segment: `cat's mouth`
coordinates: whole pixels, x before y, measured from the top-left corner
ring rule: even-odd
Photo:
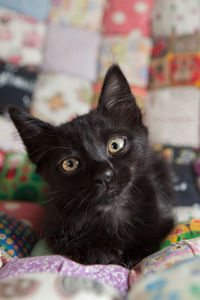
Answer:
[[[100,198],[106,199],[110,199],[115,197],[119,195],[120,193],[120,192],[119,188],[115,187],[106,187],[101,189],[100,189],[96,191],[97,199]]]
[[[107,192],[106,190],[106,195],[109,197],[113,197],[119,195],[119,191],[115,188],[111,189],[110,188]]]

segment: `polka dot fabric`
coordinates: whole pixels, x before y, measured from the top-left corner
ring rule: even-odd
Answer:
[[[152,33],[154,37],[164,37],[169,36],[174,33],[178,35],[192,34],[196,33],[200,31],[200,19],[199,15],[200,7],[200,0],[157,0],[153,9],[152,16]]]
[[[11,216],[2,212],[0,212],[0,248],[2,248],[10,257],[15,258],[19,258],[27,256],[31,251],[33,247],[37,240],[36,236],[33,230],[22,222]]]
[[[45,212],[45,208],[38,204],[29,202],[11,201],[0,201],[0,211],[1,211],[10,215],[22,221],[27,225],[28,225],[36,232],[37,236],[41,236],[42,230],[42,225]]]
[[[111,34],[125,34],[129,33],[133,30],[138,30],[145,35],[149,35],[150,28],[149,23],[151,11],[155,0],[128,0],[124,1],[118,0],[109,0],[106,7],[103,21],[104,27],[104,33],[108,35]]]

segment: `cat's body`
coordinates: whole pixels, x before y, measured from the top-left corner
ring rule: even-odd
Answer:
[[[9,112],[26,146],[30,158],[37,166],[37,170],[49,184],[51,191],[48,213],[46,220],[45,232],[46,238],[54,253],[65,255],[78,262],[86,264],[119,264],[130,267],[146,256],[156,251],[161,241],[173,227],[173,220],[171,211],[172,190],[168,167],[165,161],[151,150],[148,144],[147,129],[142,123],[141,114],[130,91],[128,84],[118,66],[113,66],[107,73],[100,98],[98,108],[63,125],[55,127],[34,118],[14,108],[10,108]]]

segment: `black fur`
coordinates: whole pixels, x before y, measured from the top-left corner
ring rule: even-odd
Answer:
[[[172,201],[172,189],[168,167],[165,161],[149,147],[147,129],[142,122],[141,113],[130,90],[129,86],[123,74],[118,66],[113,65],[108,71],[104,82],[97,109],[60,126],[55,127],[35,118],[16,108],[9,108],[9,113],[23,140],[30,158],[37,167],[37,172],[46,180],[51,190],[51,200],[49,204],[45,230],[46,238],[54,253],[65,255],[78,262],[85,264],[118,264],[131,267],[143,258],[157,250],[160,242],[169,232],[174,224],[171,211]],[[108,150],[108,140],[116,137],[125,137],[126,142],[123,150],[111,156]],[[60,164],[68,157],[76,157],[80,162],[78,171],[71,174],[65,173]],[[105,176],[109,173],[109,179]]]

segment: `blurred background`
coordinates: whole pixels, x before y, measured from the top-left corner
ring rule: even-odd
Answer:
[[[50,0],[0,0],[0,167],[0,210],[24,219],[37,230],[36,222],[33,216],[28,219],[26,209],[19,210],[23,203],[44,203],[48,189],[43,181],[35,172],[34,166],[29,162],[21,142],[4,108],[9,104],[20,107],[37,117],[56,125],[72,119],[77,115],[85,113],[96,106],[103,79],[107,70],[112,63],[118,63],[129,81],[132,90],[143,113],[144,119],[149,128],[150,143],[167,158],[172,166],[174,187],[177,205],[197,208],[200,196],[200,82],[200,0]]]

